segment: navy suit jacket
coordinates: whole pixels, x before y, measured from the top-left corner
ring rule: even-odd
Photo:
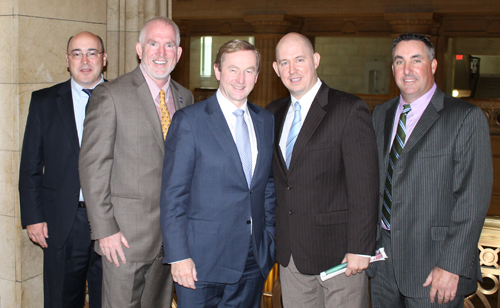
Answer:
[[[47,222],[49,233],[48,242],[59,248],[63,246],[67,239],[75,218],[79,200],[80,183],[78,169],[78,158],[80,149],[74,113],[70,80],[51,87],[33,92],[27,120],[21,157],[19,185],[21,212],[21,221],[23,226],[44,222]]]
[[[249,102],[248,107],[253,123],[257,141],[258,155],[250,189],[247,184],[237,148],[215,94],[209,99],[176,111],[165,142],[165,155],[162,180],[161,209],[161,225],[165,250],[164,262],[169,263],[190,258],[195,262],[198,280],[220,283],[235,283],[240,279],[245,267],[251,240],[256,260],[265,279],[274,265],[275,203],[274,181],[272,173],[273,117],[271,113]]]

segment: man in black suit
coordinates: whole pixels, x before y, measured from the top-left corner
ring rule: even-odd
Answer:
[[[48,88],[33,92],[26,127],[21,157],[19,185],[22,225],[26,227],[30,239],[44,249],[44,307],[83,307],[87,279],[90,299],[90,307],[101,307],[102,270],[101,259],[94,251],[91,239],[85,204],[80,187],[78,167],[78,159],[87,102],[94,87],[103,81],[102,70],[106,63],[106,55],[101,38],[89,32],[82,32],[69,39],[67,48],[66,61],[72,79]]]
[[[275,139],[273,167],[277,197],[276,216],[276,253],[280,268],[284,307],[368,307],[368,289],[366,273],[362,271],[368,267],[370,254],[374,252],[376,231],[378,174],[376,143],[369,110],[366,103],[356,96],[332,89],[318,79],[316,71],[321,56],[314,52],[312,45],[305,36],[295,33],[289,33],[280,40],[276,48],[276,61],[273,65],[276,72],[290,92],[290,96],[276,100],[267,107],[275,116]],[[347,262],[346,273],[323,282],[318,274],[341,263]]]

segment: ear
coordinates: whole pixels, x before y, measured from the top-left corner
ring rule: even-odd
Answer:
[[[313,54],[313,58],[314,64],[315,69],[317,69],[318,65],[319,67],[320,59],[320,54],[316,52],[316,53]]]
[[[139,41],[136,45],[136,51],[139,58],[140,59],[142,60],[142,49],[143,49],[141,44]]]
[[[67,53],[66,55],[66,64],[69,69],[69,57]]]
[[[394,65],[391,65],[393,77],[394,75],[395,77],[394,72]]]
[[[106,66],[107,62],[107,54],[105,51],[103,54],[103,67]]]
[[[432,74],[434,75],[436,71],[437,67],[437,63],[438,64],[436,59],[433,59],[433,61],[431,63]]]
[[[182,52],[182,47],[178,46],[180,47],[177,47],[177,62],[178,62],[181,56]]]
[[[220,81],[220,71],[217,64],[214,64],[213,69],[214,67],[214,73],[217,80],[218,81]]]
[[[273,62],[273,67],[278,77],[280,77],[280,72],[279,74],[278,66],[276,61]]]

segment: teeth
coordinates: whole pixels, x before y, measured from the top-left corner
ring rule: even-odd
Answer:
[[[300,78],[294,78],[290,80],[293,82],[295,82],[300,80]]]
[[[239,87],[233,86],[235,89],[240,90],[244,89],[244,87]]]
[[[160,64],[160,65],[168,63],[165,61],[152,61],[156,64]]]

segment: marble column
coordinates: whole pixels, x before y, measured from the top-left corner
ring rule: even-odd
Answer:
[[[251,95],[252,102],[264,108],[269,103],[275,99],[289,95],[288,91],[283,85],[280,79],[276,74],[271,64],[275,61],[275,49],[276,45],[283,35],[287,33],[292,26],[300,22],[300,19],[294,17],[283,15],[249,15],[244,18],[245,21],[251,23],[254,29],[255,45],[261,55],[260,71],[258,81]]]

